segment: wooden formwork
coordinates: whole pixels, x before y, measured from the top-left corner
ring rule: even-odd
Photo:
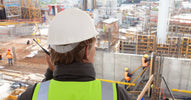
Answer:
[[[137,46],[136,50],[137,48],[137,53],[140,54],[148,53],[148,54],[152,52],[153,51],[154,51],[155,37],[154,35],[138,35],[137,38]]]
[[[180,33],[185,34],[191,34],[191,27],[189,26],[177,25],[178,26],[174,25],[169,25],[169,32],[176,32]],[[176,30],[177,30],[178,31],[176,31]]]
[[[22,18],[25,19],[32,19],[41,18],[41,15],[40,6],[38,2],[38,0],[21,0],[21,6]]]
[[[181,46],[180,50],[181,56],[186,57],[188,55],[188,51],[189,39],[188,37],[183,37],[181,42]]]
[[[178,54],[179,51],[179,47],[180,49],[179,44],[181,40],[179,39],[181,38],[175,37],[168,37],[167,42],[168,45],[169,43],[169,55],[174,57],[178,57],[179,52]]]
[[[188,48],[187,57],[191,59],[191,45],[188,45]]]
[[[167,39],[167,43],[165,44],[157,44],[156,47],[156,51],[164,56],[178,57],[191,58],[191,39],[187,37],[183,37],[181,38],[173,36],[169,36]],[[136,42],[131,39],[125,40],[121,40],[120,43],[120,52],[123,53],[128,53],[145,54],[145,53],[149,54],[154,51],[155,40],[155,36],[153,35],[136,35]]]
[[[41,14],[40,9],[36,8],[29,8],[23,7],[21,8],[22,18],[25,19],[32,19],[41,18]]]
[[[135,54],[136,52],[136,42],[132,42],[128,41],[120,40],[120,52],[123,53],[131,53]]]
[[[169,44],[157,44],[157,49],[156,49],[158,53],[163,54],[161,55],[166,55],[167,56],[169,52]]]

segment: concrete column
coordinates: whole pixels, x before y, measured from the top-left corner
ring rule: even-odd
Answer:
[[[169,8],[169,4],[170,0],[160,0],[159,2],[159,6],[158,19],[157,34],[158,39],[158,43],[165,43],[165,41],[167,34],[167,26],[168,28],[167,24],[168,18]]]

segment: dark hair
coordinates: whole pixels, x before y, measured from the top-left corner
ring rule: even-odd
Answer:
[[[95,40],[97,39],[93,38],[92,38],[81,42],[72,50],[68,52],[64,53],[59,53],[55,51],[55,50],[51,48],[51,53],[50,57],[51,55],[51,60],[54,65],[63,64],[70,64],[74,62],[81,62],[82,64],[83,60],[83,59],[87,59],[85,57],[86,48],[89,44],[91,50],[92,46],[92,45]]]

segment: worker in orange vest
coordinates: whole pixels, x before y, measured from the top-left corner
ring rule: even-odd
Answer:
[[[150,59],[148,55],[149,54],[145,54],[142,59],[142,61],[143,71],[147,66],[148,68],[150,63]],[[142,78],[142,75],[146,72],[144,71],[141,76]]]
[[[127,68],[125,68],[124,76],[125,78],[125,82],[130,82],[131,78],[130,77],[129,69]],[[127,86],[128,85],[125,85],[125,90]]]
[[[144,70],[148,65],[149,67],[149,56],[146,54],[145,54],[142,59],[142,64]]]
[[[12,54],[10,49],[9,48],[6,54],[6,57],[7,55],[9,65],[13,65],[12,60],[13,59]]]

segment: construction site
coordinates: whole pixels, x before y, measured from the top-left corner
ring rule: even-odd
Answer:
[[[42,48],[37,43],[49,52],[51,45],[47,43],[49,28],[50,24],[58,13],[73,7],[78,8],[86,12],[94,20],[95,28],[99,33],[96,37],[96,41],[95,45],[96,51],[93,65],[96,73],[96,80],[99,80],[111,83],[116,83],[121,87],[125,89],[127,94],[131,97],[131,100],[191,100],[191,0],[0,0],[0,100],[17,100],[18,98],[28,87],[41,82],[45,77],[44,75],[48,67],[48,64],[46,60],[46,54]],[[12,61],[10,64],[7,52],[11,52]],[[127,81],[124,74],[128,68],[128,77],[131,78]],[[143,64],[147,62],[146,68]]]

